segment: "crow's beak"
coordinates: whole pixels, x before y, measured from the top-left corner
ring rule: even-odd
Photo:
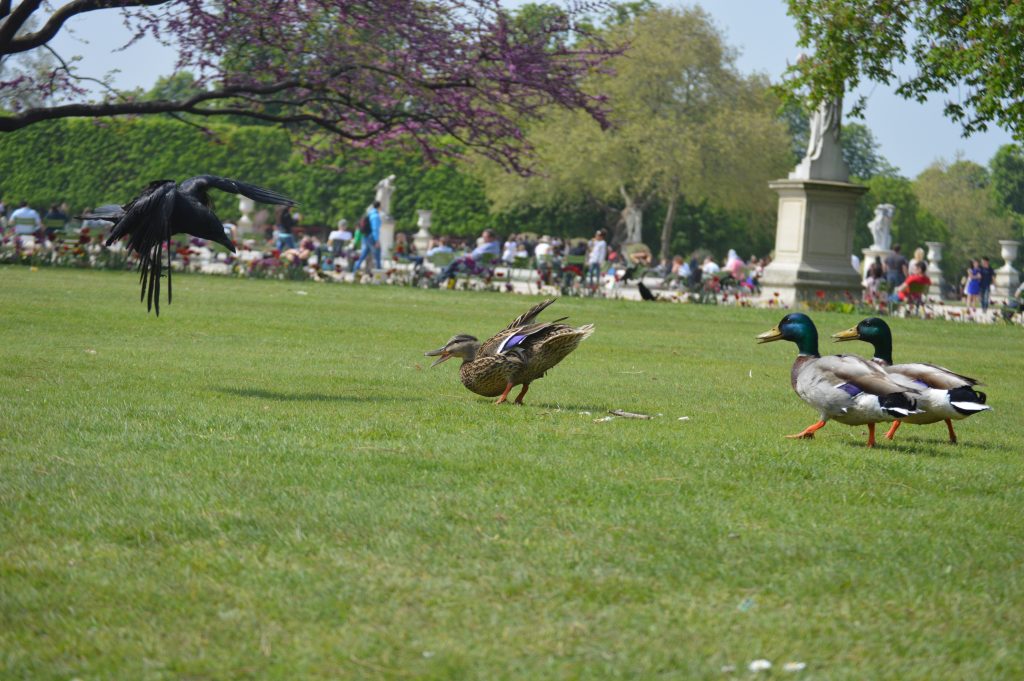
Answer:
[[[430,366],[431,368],[451,358],[453,355],[443,348],[437,350],[426,352],[424,356],[439,356]]]
[[[851,328],[834,334],[833,333],[832,338],[835,342],[858,340],[861,338],[856,326]]]
[[[777,325],[770,330],[760,334],[756,337],[758,344],[765,343],[779,340],[783,338],[782,332]]]

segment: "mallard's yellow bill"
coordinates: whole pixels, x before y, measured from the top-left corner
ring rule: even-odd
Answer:
[[[852,328],[833,334],[832,339],[837,342],[857,340],[861,338],[856,326]]]

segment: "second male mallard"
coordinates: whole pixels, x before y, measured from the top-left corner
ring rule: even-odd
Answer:
[[[974,389],[980,382],[976,379],[953,372],[943,367],[926,363],[893,364],[891,329],[884,320],[875,317],[862,320],[858,325],[847,330],[833,334],[832,338],[837,341],[861,340],[870,343],[874,349],[872,361],[882,367],[893,378],[919,390],[918,405],[922,411],[894,421],[885,437],[891,440],[902,422],[914,424],[946,423],[950,443],[957,444],[957,437],[952,422],[982,411],[991,410],[986,404],[987,394]]]
[[[499,396],[496,405],[505,402],[510,391],[515,385],[523,385],[522,390],[515,399],[515,404],[521,404],[531,382],[542,377],[576,348],[580,342],[590,336],[594,329],[592,323],[575,328],[561,322],[564,318],[548,322],[535,323],[537,315],[555,301],[550,298],[534,306],[488,340],[482,343],[475,337],[465,334],[454,335],[443,347],[424,354],[439,357],[430,366],[435,366],[453,357],[461,357],[460,378],[464,386],[472,392],[488,397]]]
[[[759,344],[787,339],[798,346],[798,355],[791,369],[791,384],[796,393],[806,402],[819,411],[820,420],[789,438],[810,438],[831,419],[847,425],[867,425],[869,432],[867,447],[875,446],[875,423],[889,422],[918,412],[915,398],[919,391],[899,384],[889,377],[881,367],[853,355],[831,355],[823,357],[818,353],[818,336],[816,328],[811,319],[802,313],[792,313],[785,316],[776,327],[757,336]]]

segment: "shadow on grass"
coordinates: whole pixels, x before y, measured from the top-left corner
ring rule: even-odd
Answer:
[[[372,395],[335,394],[309,392],[286,392],[255,388],[213,388],[217,392],[240,397],[289,402],[377,402],[400,401],[405,402],[423,399],[419,397],[399,396],[391,396],[378,394]]]
[[[991,444],[960,440],[955,444],[951,444],[946,437],[935,437],[933,438],[910,438],[888,443],[889,449],[906,454],[936,457],[961,458],[966,454],[972,452],[981,452],[996,451],[1001,448]]]

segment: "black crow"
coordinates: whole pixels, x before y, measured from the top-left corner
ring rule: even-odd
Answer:
[[[641,278],[637,285],[641,298],[645,301],[655,301],[659,298],[645,285]]]
[[[225,234],[222,222],[213,212],[213,203],[207,192],[212,188],[242,195],[259,202],[281,205],[296,205],[293,200],[279,193],[248,183],[212,175],[200,175],[177,184],[172,180],[160,180],[152,182],[135,198],[123,206],[113,205],[102,206],[81,217],[113,222],[114,226],[106,242],[107,247],[122,237],[128,237],[126,247],[139,255],[141,291],[140,301],[148,298],[147,310],[155,309],[159,316],[159,292],[162,269],[161,252],[164,243],[168,243],[168,304],[171,300],[170,237],[182,233],[218,243],[235,253],[235,247]]]

